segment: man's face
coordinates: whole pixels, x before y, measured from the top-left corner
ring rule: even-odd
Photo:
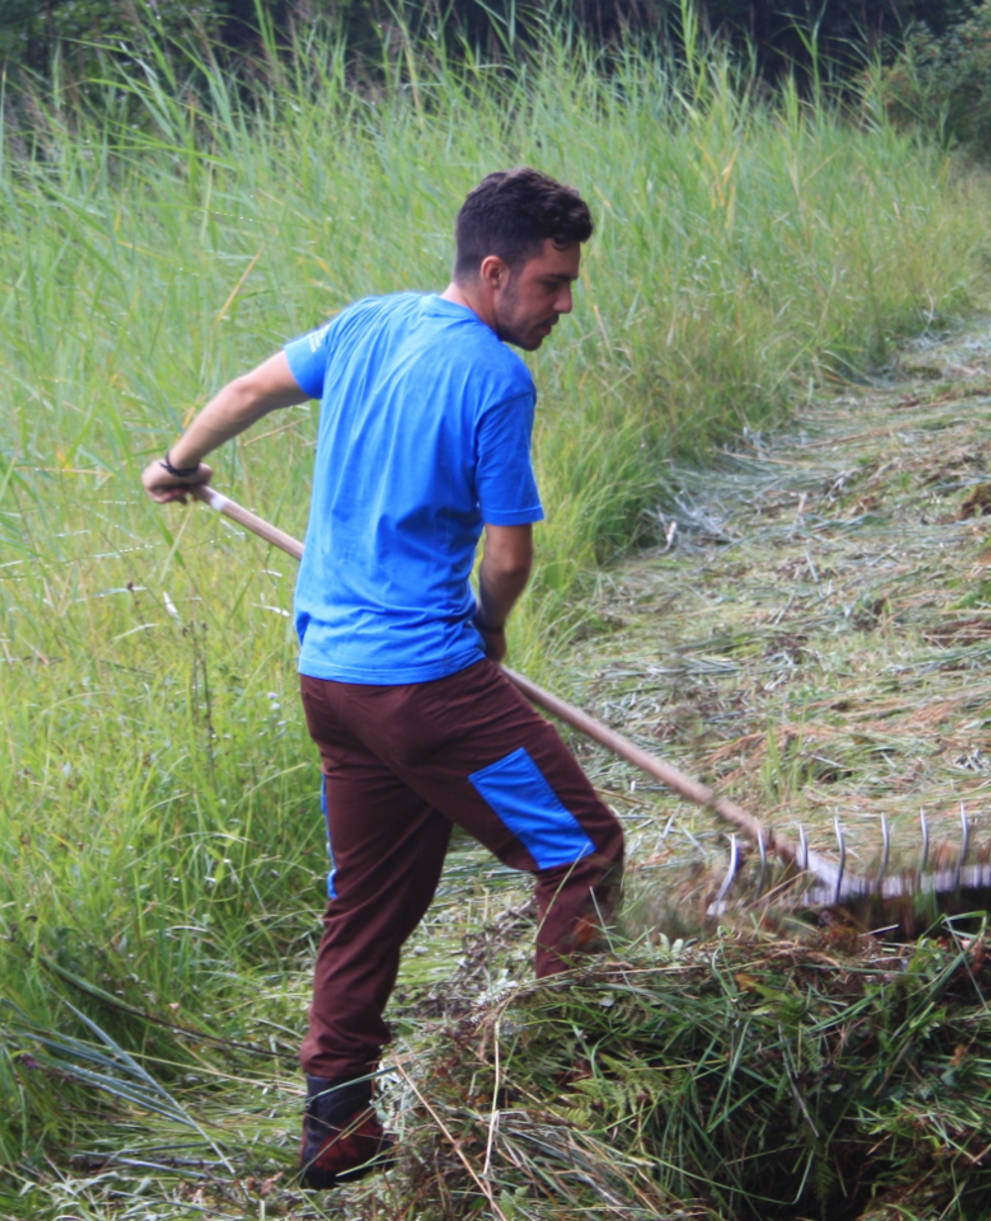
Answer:
[[[556,323],[560,315],[570,312],[573,304],[571,286],[578,276],[580,260],[580,246],[577,242],[561,248],[551,239],[545,239],[541,251],[532,256],[514,271],[507,269],[505,280],[496,291],[493,300],[494,329],[501,339],[525,350],[536,350]]]

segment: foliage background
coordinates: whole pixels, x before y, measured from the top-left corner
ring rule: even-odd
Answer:
[[[849,81],[783,82],[776,93],[683,13],[678,50],[598,44],[549,21],[537,46],[513,44],[508,16],[491,33],[500,58],[456,38],[419,40],[399,23],[379,31],[374,71],[357,72],[352,45],[318,23],[260,30],[254,52],[237,63],[206,32],[184,40],[166,8],[121,41],[104,31],[79,63],[54,56],[50,76],[8,76],[0,183],[1,365],[9,397],[0,421],[0,703],[4,710],[0,787],[1,1087],[2,1203],[11,1216],[97,1215],[171,1192],[177,1216],[195,1191],[217,1192],[209,1208],[265,1210],[253,1167],[275,1179],[293,1164],[299,1085],[295,1056],[324,885],[316,765],[294,701],[291,564],[201,510],[161,509],[143,498],[136,477],[215,386],[356,295],[398,287],[439,287],[447,276],[453,203],[494,163],[533,161],[587,189],[598,221],[574,315],[540,360],[539,477],[552,517],[540,538],[539,577],[513,625],[513,661],[566,687],[581,680],[568,661],[612,613],[589,596],[610,582],[604,566],[662,534],[676,467],[785,420],[821,386],[840,386],[889,360],[902,338],[941,329],[983,300],[988,262],[987,178],[912,126],[891,123],[880,70]],[[460,842],[453,851],[435,913],[408,956],[396,1013],[400,1038],[427,1058],[436,1043],[431,994],[468,988],[458,970],[466,931],[508,917],[511,974],[521,974],[530,933],[519,884]],[[217,457],[217,483],[295,534],[302,533],[314,421],[305,409],[282,414]],[[649,858],[656,795],[604,784]],[[488,961],[476,997],[500,985]]]

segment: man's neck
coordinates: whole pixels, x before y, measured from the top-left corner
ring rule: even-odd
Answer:
[[[442,299],[466,307],[476,314],[484,323],[494,329],[493,321],[480,293],[473,290],[471,286],[452,281],[441,295]]]

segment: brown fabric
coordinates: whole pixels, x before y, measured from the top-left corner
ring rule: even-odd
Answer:
[[[598,797],[553,727],[536,713],[495,664],[485,660],[447,678],[428,683],[383,687],[336,683],[302,676],[301,692],[309,730],[320,751],[324,771],[335,895],[328,903],[316,966],[308,1032],[300,1056],[306,1073],[340,1080],[373,1072],[390,1033],[382,1015],[398,971],[400,948],[428,908],[439,878],[453,823],[475,837],[508,866],[536,874],[538,914],[536,970],[539,977],[564,969],[571,954],[591,948],[601,922],[613,909],[622,869],[624,837],[616,819]],[[480,795],[468,777],[523,748],[561,804],[595,849],[581,858],[541,869],[524,843]]]

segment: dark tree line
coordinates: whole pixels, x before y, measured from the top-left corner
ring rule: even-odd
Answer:
[[[681,16],[680,0],[574,0],[557,8],[549,20],[545,6],[507,0],[288,0],[0,0],[0,60],[45,72],[58,45],[69,59],[82,44],[124,42],[150,23],[172,38],[201,33],[231,52],[247,52],[257,43],[260,14],[278,34],[295,24],[322,20],[339,29],[357,53],[377,47],[383,28],[403,19],[412,31],[442,29],[490,53],[505,51],[509,40],[534,40],[546,33],[546,21],[568,17],[595,42],[606,43],[632,38],[660,41],[677,39]],[[813,37],[823,58],[843,62],[886,39],[897,39],[908,26],[921,21],[936,36],[971,14],[975,0],[794,0],[789,4],[762,4],[747,0],[697,0],[695,7],[705,31],[733,39],[745,37],[756,51],[762,73],[774,77],[783,67],[807,64]]]

